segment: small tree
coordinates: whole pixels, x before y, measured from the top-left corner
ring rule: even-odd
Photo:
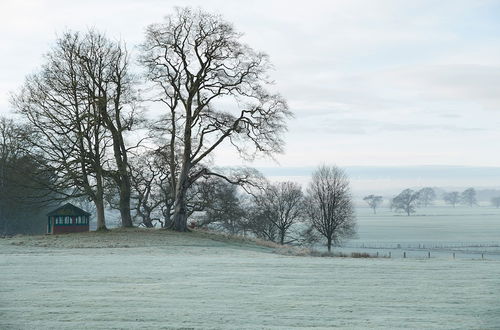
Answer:
[[[377,196],[372,194],[365,197],[363,199],[369,206],[369,207],[373,209],[373,213],[376,214],[376,209],[383,201],[383,197],[381,196]]]
[[[460,193],[455,191],[453,192],[449,192],[444,194],[443,196],[443,200],[454,207],[460,202]]]
[[[499,208],[500,206],[500,197],[495,197],[491,199],[491,204],[497,208]]]
[[[476,192],[474,188],[468,188],[461,193],[460,199],[461,203],[462,203],[471,207],[475,205],[477,205]]]
[[[344,239],[350,238],[354,236],[356,232],[356,221],[349,186],[349,181],[344,171],[337,167],[333,166],[322,166],[316,170],[313,174],[312,180],[307,190],[307,195],[305,205],[306,214],[311,224],[327,241],[327,246],[329,252],[333,243],[338,244]]]
[[[238,186],[229,183],[220,179],[212,179],[202,185],[205,189],[205,194],[206,204],[204,208],[206,211],[205,215],[200,225],[206,225],[210,223],[218,223],[223,229],[231,234],[238,234],[243,228],[242,224],[244,220],[246,213],[241,204],[241,201],[238,195]]]
[[[404,189],[400,194],[393,198],[391,204],[391,208],[396,211],[400,211],[405,212],[409,217],[412,213],[416,213],[416,209],[419,204],[419,193],[414,191],[411,189]]]
[[[419,196],[419,200],[422,206],[426,207],[432,204],[432,203],[436,198],[436,194],[433,188],[429,187],[421,188],[418,192]]]
[[[277,228],[279,236],[279,243],[283,245],[285,242],[285,236],[292,225],[298,220],[302,213],[302,206],[303,197],[302,190],[299,184],[292,182],[280,182],[282,183],[270,184],[262,194],[257,197],[257,206],[261,208],[267,220],[273,224]]]

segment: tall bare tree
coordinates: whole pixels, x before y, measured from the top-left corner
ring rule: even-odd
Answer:
[[[141,62],[147,70],[147,79],[153,83],[157,92],[153,99],[162,103],[166,108],[166,121],[165,130],[169,138],[167,145],[171,148],[169,165],[174,167],[178,156],[180,166],[178,174],[172,177],[173,196],[175,201],[172,228],[179,231],[187,231],[187,194],[189,187],[201,177],[215,175],[226,178],[230,181],[237,181],[209,167],[208,161],[215,150],[223,145],[234,147],[241,156],[251,160],[258,153],[269,155],[282,151],[283,142],[280,137],[286,128],[284,121],[291,114],[284,99],[277,94],[270,92],[266,87],[269,83],[267,72],[270,67],[268,58],[265,54],[255,51],[240,41],[241,33],[236,32],[231,24],[225,21],[221,17],[198,10],[183,8],[168,16],[163,23],[151,25],[147,28],[146,39],[142,46]],[[172,167],[171,173],[176,173]]]
[[[133,80],[128,71],[128,60],[125,48],[122,44],[110,41],[103,35],[92,30],[82,35],[75,32],[66,32],[57,41],[55,47],[46,55],[47,61],[39,73],[28,77],[21,92],[14,96],[13,103],[16,109],[26,117],[38,135],[33,141],[39,154],[43,156],[47,165],[60,176],[58,191],[70,197],[87,196],[96,204],[98,229],[105,229],[104,206],[103,196],[107,178],[114,179],[120,194],[119,205],[123,226],[132,226],[130,212],[130,181],[127,151],[124,135],[130,129],[136,119]]]
[[[108,131],[112,141],[114,164],[106,168],[105,175],[115,181],[119,192],[119,208],[123,227],[132,227],[130,208],[131,185],[128,158],[129,149],[125,141],[125,134],[134,128],[139,120],[137,110],[136,93],[134,89],[134,77],[129,71],[128,53],[124,44],[110,41],[105,35],[92,30],[83,37],[75,52],[76,60],[75,65],[81,66],[82,75],[80,78],[87,89],[88,95],[91,99],[96,101],[103,127]]]
[[[265,219],[274,225],[278,232],[279,243],[283,245],[285,242],[285,238],[290,227],[299,220],[303,213],[303,193],[300,185],[294,182],[287,181],[279,183],[271,184],[264,190],[262,194],[257,197],[257,205],[262,211]]]
[[[356,232],[356,221],[349,186],[349,181],[344,171],[337,167],[333,166],[322,166],[313,173],[312,180],[307,189],[306,206],[307,215],[313,227],[326,239],[328,251],[331,251],[332,243],[338,244],[344,239],[350,238],[354,236]]]

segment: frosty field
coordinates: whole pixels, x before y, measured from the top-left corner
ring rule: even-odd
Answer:
[[[220,239],[196,233],[181,235],[172,233],[116,231],[109,234],[84,234],[49,237],[42,236],[0,239],[0,329],[174,329],[185,328],[208,329],[327,328],[336,327],[354,329],[362,328],[455,329],[494,329],[500,327],[500,261],[471,259],[364,259],[287,256],[274,253],[272,249],[249,243]]]
[[[385,254],[391,251],[393,257],[401,257],[404,250],[408,256],[425,257],[429,251],[433,257],[450,258],[454,252],[458,258],[480,258],[482,253],[485,257],[500,260],[500,209],[485,206],[479,207],[465,207],[433,206],[426,208],[419,208],[416,213],[410,217],[392,212],[386,208],[382,208],[375,214],[366,207],[360,207],[356,209],[358,225],[358,237],[346,243],[343,250],[347,251],[354,250]]]

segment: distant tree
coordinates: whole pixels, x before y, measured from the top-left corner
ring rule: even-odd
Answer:
[[[426,207],[432,204],[432,203],[436,198],[436,194],[433,188],[429,187],[421,188],[418,192],[419,196],[419,200],[422,206]]]
[[[495,197],[491,199],[491,204],[497,208],[499,208],[500,206],[500,197]]]
[[[256,202],[258,207],[260,207],[268,221],[272,223],[277,228],[279,236],[279,243],[283,245],[288,231],[293,224],[296,223],[301,216],[303,211],[303,196],[301,187],[299,184],[292,182],[283,182],[279,183],[269,184],[262,194],[259,195]]]
[[[444,194],[443,196],[443,200],[454,207],[460,202],[460,193],[455,191],[453,192],[449,192]]]
[[[383,196],[369,195],[363,198],[363,199],[369,206],[369,207],[373,209],[373,213],[375,214],[376,212],[376,208],[382,203],[383,199]]]
[[[405,189],[398,195],[392,199],[391,204],[391,208],[396,211],[400,211],[405,212],[409,217],[413,213],[415,213],[417,208],[419,204],[419,192],[416,192],[410,189]]]
[[[356,232],[356,221],[349,186],[349,181],[344,171],[337,167],[333,166],[322,166],[313,173],[312,180],[308,186],[305,204],[305,209],[307,217],[310,223],[314,228],[318,232],[326,239],[328,251],[330,251],[333,243],[338,244],[344,239],[350,238],[354,236]]]
[[[476,192],[474,188],[468,188],[461,193],[460,198],[461,203],[462,203],[471,207],[475,205],[477,205]]]

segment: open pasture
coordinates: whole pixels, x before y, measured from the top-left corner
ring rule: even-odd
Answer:
[[[398,328],[421,329],[492,329],[500,325],[500,261],[490,260],[398,259],[363,259],[284,256],[275,253],[269,248],[197,236],[193,234],[153,234],[145,230],[117,235],[73,234],[78,238],[69,240],[70,236],[0,239],[0,329],[236,329],[347,328],[391,329]]]
[[[450,258],[453,252],[462,258],[481,258],[481,253],[487,258],[494,258],[500,260],[500,209],[485,206],[477,207],[466,207],[435,206],[424,208],[419,208],[416,213],[410,216],[393,212],[386,208],[380,208],[375,215],[372,210],[366,207],[358,207],[356,211],[358,222],[358,237],[347,242],[341,250],[345,251],[358,250],[374,253],[378,251],[386,256],[390,250],[393,257],[402,256],[402,251],[408,251],[408,256],[425,257],[430,250],[432,256]]]

